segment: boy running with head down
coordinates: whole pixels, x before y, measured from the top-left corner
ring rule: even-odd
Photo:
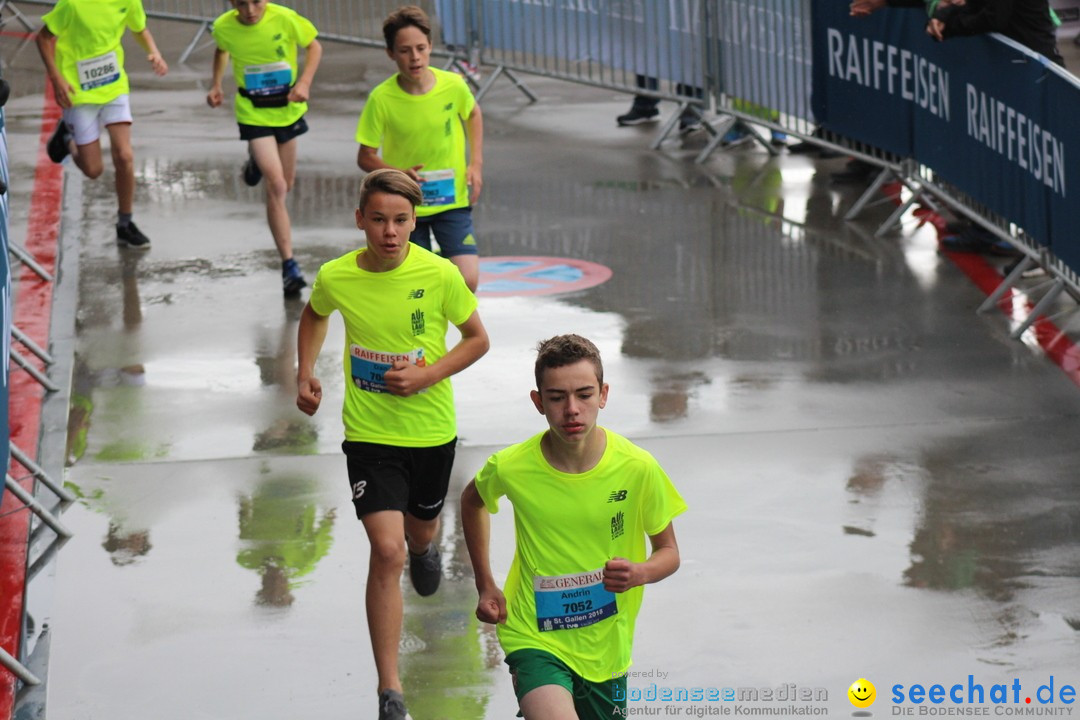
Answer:
[[[477,201],[482,187],[483,129],[481,111],[462,76],[430,67],[431,25],[427,15],[417,6],[405,6],[392,13],[384,22],[383,30],[388,56],[397,64],[398,72],[371,90],[358,123],[356,139],[360,146],[357,163],[365,172],[392,166],[404,171],[422,186],[425,201],[417,209],[418,223],[410,241],[430,250],[433,231],[442,255],[457,265],[471,291],[476,291],[480,272],[470,207]],[[466,161],[466,138],[468,142],[468,165]]]
[[[240,139],[248,142],[249,157],[243,169],[244,181],[252,187],[265,177],[267,218],[271,233],[282,262],[283,291],[286,296],[296,296],[307,283],[293,256],[291,224],[286,204],[287,195],[294,185],[297,156],[297,137],[308,131],[305,115],[312,81],[322,55],[322,48],[316,37],[317,31],[312,23],[292,10],[263,0],[231,0],[233,8],[217,18],[211,28],[217,47],[214,57],[211,86],[206,100],[211,107],[220,107],[224,98],[222,81],[231,54],[236,85],[235,114],[239,125]],[[307,49],[303,71],[298,73],[298,46]]]
[[[156,74],[163,77],[168,69],[146,24],[146,16],[141,0],[58,0],[53,9],[42,18],[45,26],[37,33],[36,42],[63,115],[47,145],[47,154],[57,164],[70,154],[78,168],[89,178],[98,178],[104,170],[100,139],[102,125],[109,135],[118,204],[117,243],[127,247],[148,249],[151,241],[132,221],[135,184],[134,158],[131,140],[132,117],[129,98],[129,79],[124,67],[124,52],[121,41],[125,29],[131,30]]]
[[[535,369],[536,389],[530,393],[535,408],[547,418],[548,430],[493,455],[465,489],[461,501],[462,523],[480,597],[476,613],[481,622],[498,623],[497,632],[509,666],[521,712],[527,720],[607,720],[617,713],[625,717],[626,682],[636,617],[643,597],[643,585],[660,581],[678,570],[680,557],[672,520],[687,507],[656,459],[624,438],[596,424],[608,395],[599,352],[593,343],[577,335],[561,335],[540,343]],[[503,592],[495,583],[489,563],[490,518],[504,495],[514,508],[516,550]],[[645,538],[649,538],[653,552],[646,557]]]
[[[366,595],[367,618],[378,676],[379,720],[401,720],[407,717],[397,665],[403,610],[400,580],[408,550],[411,583],[422,597],[435,593],[441,580],[441,560],[436,538],[455,453],[456,427],[453,394],[449,378],[478,360],[488,349],[488,337],[476,309],[478,302],[453,264],[408,241],[416,223],[415,208],[422,200],[421,188],[403,172],[387,168],[370,173],[362,182],[356,223],[366,236],[368,246],[325,264],[316,277],[309,300],[302,313],[298,333],[298,408],[311,416],[321,405],[322,387],[313,370],[333,311],[341,312],[346,330],[345,364],[346,386],[343,414],[346,438],[343,444],[356,514],[363,524],[371,546]],[[462,333],[459,342],[448,350],[445,337],[450,323]]]

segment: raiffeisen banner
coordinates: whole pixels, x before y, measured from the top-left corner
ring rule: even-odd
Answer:
[[[1080,152],[1080,142],[1070,142],[1080,101],[1080,87],[1045,58],[999,36],[960,37],[937,43],[925,33],[926,15],[920,9],[885,9],[868,18],[850,18],[847,4],[814,2],[814,92],[812,100],[816,120],[827,129],[915,160],[1027,231],[1035,240],[1053,247],[1068,243],[1067,230],[1075,225],[1076,203],[1069,203],[1069,190],[1080,192],[1075,161],[1069,166],[1069,148]]]

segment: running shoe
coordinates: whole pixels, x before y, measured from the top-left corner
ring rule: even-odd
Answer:
[[[631,109],[626,113],[615,118],[619,126],[631,126],[651,122],[656,122],[660,114],[658,109],[654,108],[646,110],[635,107],[631,107]]]
[[[388,689],[381,692],[379,696],[379,720],[411,720],[406,710],[403,695],[397,691]]]
[[[441,555],[436,544],[432,542],[427,551],[419,556],[409,551],[409,566],[410,578],[414,588],[420,596],[430,596],[438,590],[442,575]]]
[[[70,148],[69,144],[72,136],[66,123],[61,119],[58,123],[54,131],[47,144],[47,154],[51,161],[55,163],[61,163],[70,153]]]
[[[736,123],[725,134],[722,139],[722,144],[726,146],[733,146],[749,140],[751,136],[744,126],[740,123]]]
[[[149,249],[150,245],[150,239],[138,229],[134,222],[130,222],[126,225],[122,226],[117,223],[116,227],[117,243],[122,246],[135,249]]]
[[[291,258],[283,263],[282,271],[283,285],[283,291],[285,296],[292,297],[298,296],[302,288],[306,287],[307,283],[295,259]]]
[[[262,178],[262,172],[255,161],[250,155],[242,167],[243,179],[246,185],[253,187],[259,184]]]
[[[685,113],[680,117],[679,124],[679,131],[680,135],[687,135],[703,128],[703,123],[700,117],[694,113]]]

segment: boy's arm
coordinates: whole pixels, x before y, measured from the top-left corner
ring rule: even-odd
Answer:
[[[322,398],[321,382],[314,376],[314,365],[325,339],[330,319],[315,312],[308,302],[302,311],[298,328],[297,350],[298,358],[297,383],[297,407],[306,414],[313,416],[318,409]]]
[[[310,96],[310,88],[313,78],[318,67],[323,53],[322,47],[318,40],[314,39],[306,48],[304,67],[301,74],[288,95],[288,102],[306,102]]]
[[[480,106],[476,104],[467,120],[466,125],[469,147],[469,163],[466,173],[467,183],[470,189],[469,194],[470,205],[475,205],[481,192],[483,181],[482,173],[483,161],[483,121]]]
[[[213,62],[211,88],[207,96],[207,102],[210,107],[215,108],[222,104],[224,97],[222,86],[222,82],[229,58],[229,52],[216,47]]]
[[[149,28],[145,28],[140,32],[133,33],[137,42],[147,54],[147,58],[150,63],[153,70],[159,76],[164,76],[168,71],[168,66],[158,49]]]
[[[75,93],[74,89],[62,75],[55,62],[55,49],[57,36],[52,33],[46,25],[38,31],[35,37],[35,41],[42,59],[46,67],[48,77],[54,89],[55,98],[59,106],[66,109],[72,107],[71,96]]]
[[[506,621],[507,614],[505,597],[495,582],[491,572],[489,552],[490,544],[490,515],[472,480],[468,483],[461,496],[460,510],[464,536],[474,573],[475,582],[479,597],[476,613],[477,618],[483,622],[492,623],[502,623]]]
[[[614,558],[606,563],[604,570],[604,588],[612,592],[623,592],[636,586],[658,582],[676,572],[680,565],[680,556],[675,534],[673,523],[669,523],[667,527],[658,534],[649,536],[653,551],[645,562],[637,563],[622,558]]]
[[[378,169],[387,168],[400,169],[416,182],[421,185],[424,181],[419,174],[419,170],[423,168],[423,164],[418,165],[408,168],[395,168],[384,161],[378,154],[379,148],[361,144],[358,152],[357,161],[358,166],[366,172],[371,172]]]
[[[405,397],[416,393],[462,371],[483,356],[489,348],[489,339],[478,312],[474,311],[465,322],[457,326],[462,335],[460,341],[444,356],[438,361],[423,367],[404,361],[396,361],[391,370],[384,372],[384,379],[388,389],[392,394]]]

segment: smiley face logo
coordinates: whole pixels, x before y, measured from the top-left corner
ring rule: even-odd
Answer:
[[[876,689],[873,684],[861,677],[848,688],[848,697],[853,706],[860,708],[866,708],[873,704],[876,698]]]

